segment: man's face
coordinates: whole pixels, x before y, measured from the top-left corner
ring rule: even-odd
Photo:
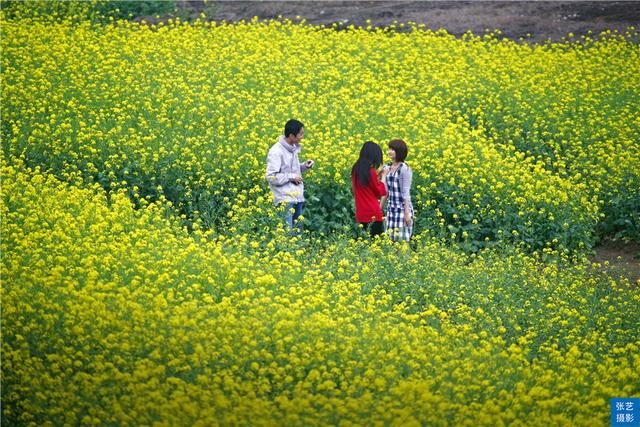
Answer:
[[[300,131],[294,138],[294,143],[297,144],[304,138],[304,128],[303,126],[300,130]]]

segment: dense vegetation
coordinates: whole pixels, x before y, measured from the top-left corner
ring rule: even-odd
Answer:
[[[578,425],[609,424],[609,397],[638,396],[640,297],[634,284],[604,275],[583,259],[599,237],[607,234],[640,242],[640,84],[640,50],[631,35],[610,34],[558,44],[530,45],[469,34],[461,39],[415,27],[408,31],[356,28],[339,31],[283,21],[217,25],[205,22],[132,23],[96,9],[67,9],[55,19],[46,19],[30,5],[15,5],[2,12],[2,342],[2,421],[19,425],[104,424],[265,425]],[[408,141],[418,231],[412,247],[355,238],[349,172],[363,141],[371,139],[383,144],[396,137]],[[306,180],[305,236],[293,239],[283,231],[264,179],[266,152],[291,116],[306,123],[303,157],[317,160]]]

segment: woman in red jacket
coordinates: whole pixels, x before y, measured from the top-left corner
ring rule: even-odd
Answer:
[[[372,237],[383,233],[383,222],[384,220],[380,203],[380,198],[387,194],[384,179],[387,171],[385,167],[379,176],[377,170],[382,163],[382,151],[379,145],[371,141],[366,141],[361,149],[359,158],[354,165],[352,169],[351,177],[355,203],[356,221],[368,230]]]

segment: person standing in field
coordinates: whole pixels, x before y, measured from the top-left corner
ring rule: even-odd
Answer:
[[[302,215],[305,201],[304,194],[304,185],[302,175],[313,166],[313,159],[300,163],[298,154],[302,149],[300,142],[304,137],[304,126],[299,120],[291,119],[285,124],[284,133],[268,152],[267,159],[266,178],[272,192],[275,205],[284,210],[284,218],[290,230],[298,234],[302,232],[302,225],[298,218]]]
[[[384,181],[388,169],[383,169],[379,176],[377,169],[381,166],[383,158],[381,146],[371,141],[367,141],[363,145],[360,151],[359,158],[353,166],[351,173],[351,178],[355,204],[355,210],[356,222],[369,231],[371,237],[382,234],[384,229],[383,216],[380,198],[387,195],[387,191]]]
[[[387,170],[385,178],[388,195],[382,198],[381,205],[387,204],[386,209],[386,231],[393,241],[409,241],[413,233],[413,224],[414,214],[410,192],[412,181],[412,169],[404,162],[408,153],[408,149],[406,143],[401,139],[391,140],[388,144],[388,155],[392,163],[384,169]]]

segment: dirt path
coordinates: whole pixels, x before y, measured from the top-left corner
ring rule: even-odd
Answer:
[[[178,0],[178,7],[182,14],[196,16],[203,11],[215,21],[235,22],[243,19],[248,20],[256,16],[262,19],[275,19],[279,17],[295,20],[303,17],[309,23],[317,25],[330,25],[334,23],[341,23],[346,26],[350,25],[363,26],[370,20],[373,26],[389,26],[395,22],[402,23],[414,22],[435,30],[442,28],[455,35],[460,35],[470,30],[475,34],[484,34],[486,30],[500,29],[506,37],[517,40],[521,37],[533,42],[542,42],[548,40],[560,40],[570,32],[580,37],[591,31],[596,35],[608,29],[625,32],[630,25],[640,30],[640,1],[236,1],[232,0],[222,1],[209,0],[205,5],[202,0],[194,1]]]
[[[602,269],[609,272],[615,276],[624,276],[628,278],[631,283],[636,285],[636,289],[640,284],[640,244],[634,243],[626,243],[619,241],[606,240],[596,247],[596,255],[590,259],[602,265]]]

